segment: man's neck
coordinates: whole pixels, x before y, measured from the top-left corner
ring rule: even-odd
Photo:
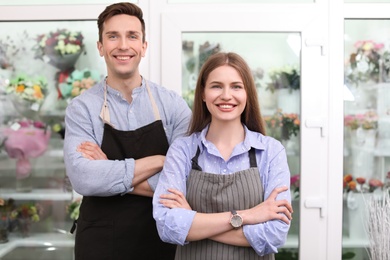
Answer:
[[[108,76],[106,80],[107,84],[112,88],[115,89],[120,92],[123,96],[125,98],[131,103],[132,99],[132,97],[131,99],[133,89],[134,89],[142,85],[142,76],[138,75],[131,78],[129,78],[125,79],[112,77]]]

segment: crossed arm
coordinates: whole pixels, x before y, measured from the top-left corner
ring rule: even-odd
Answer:
[[[207,238],[222,243],[238,246],[251,246],[244,235],[242,227],[238,229],[233,229],[229,222],[231,214],[230,212],[215,213],[201,213],[197,212],[193,221],[186,240],[189,241],[195,241],[205,239]],[[237,211],[243,218],[243,225],[257,224],[272,220],[280,220],[288,224],[291,222],[293,210],[291,204],[286,200],[276,200],[277,195],[288,190],[288,187],[278,187],[273,190],[268,198],[263,202],[250,209]],[[191,208],[182,192],[174,189],[168,189],[169,194],[161,194],[159,202],[168,208],[183,208],[191,210]]]
[[[142,196],[153,197],[153,192],[149,185],[147,181],[148,178],[161,171],[165,160],[165,156],[161,155],[154,155],[135,160],[134,177],[132,183],[133,191],[129,192],[129,194],[141,195]],[[83,142],[78,146],[77,151],[81,153],[84,158],[91,160],[108,160],[106,155],[97,144],[90,142]]]

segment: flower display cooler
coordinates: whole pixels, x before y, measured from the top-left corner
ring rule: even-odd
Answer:
[[[361,0],[332,1],[328,0],[134,0],[144,11],[148,47],[140,68],[143,76],[181,94],[191,108],[198,71],[204,62],[211,54],[223,51],[234,51],[243,56],[250,66],[256,84],[258,98],[268,134],[279,140],[286,149],[291,176],[291,189],[294,212],[286,242],[275,256],[276,260],[290,259],[325,259],[380,260],[390,250],[383,245],[383,235],[390,233],[390,207],[388,193],[390,185],[390,14],[390,1],[384,0],[379,3]],[[64,112],[68,103],[106,75],[106,66],[96,47],[98,36],[96,18],[111,1],[84,1],[42,0],[38,1],[16,0],[11,4],[0,3],[0,96],[0,259],[24,259],[26,254],[37,259],[73,259],[74,236],[69,233],[73,220],[77,218],[82,196],[74,192],[66,176],[63,159]]]

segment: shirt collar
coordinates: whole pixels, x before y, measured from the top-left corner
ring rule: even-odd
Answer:
[[[245,137],[243,142],[239,145],[241,146],[242,150],[249,151],[252,147],[258,150],[265,150],[265,146],[262,141],[262,140],[264,136],[263,135],[258,133],[259,132],[250,131],[243,123],[245,133]],[[200,152],[201,152],[211,144],[205,137],[208,131],[210,123],[200,132],[200,144],[201,142],[200,148]]]

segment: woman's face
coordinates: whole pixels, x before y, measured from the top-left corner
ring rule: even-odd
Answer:
[[[206,82],[203,95],[203,99],[211,115],[213,122],[219,121],[220,122],[229,122],[236,121],[241,122],[241,115],[245,109],[247,98],[247,94],[241,77],[237,71],[232,67],[227,65],[223,65],[212,71],[209,75]]]

